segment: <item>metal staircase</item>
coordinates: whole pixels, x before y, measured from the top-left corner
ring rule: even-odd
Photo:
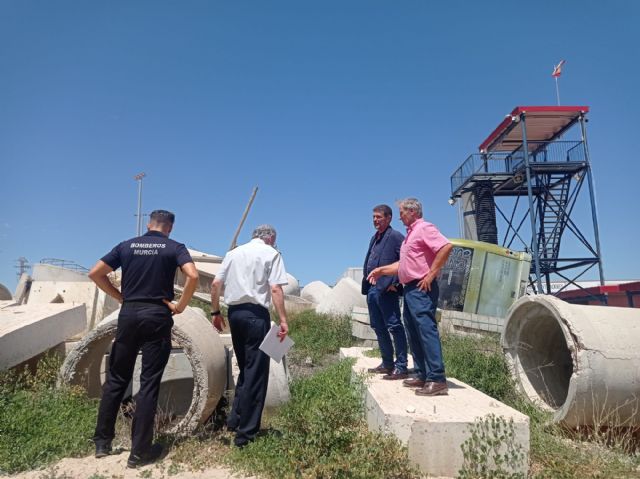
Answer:
[[[538,203],[540,228],[537,237],[538,249],[541,260],[541,273],[546,274],[555,270],[558,266],[557,261],[560,250],[561,239],[567,224],[568,216],[567,209],[569,205],[569,195],[571,175],[563,174],[550,174],[539,178],[541,182],[541,192]]]

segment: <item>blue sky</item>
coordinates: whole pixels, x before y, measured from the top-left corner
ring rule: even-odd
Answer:
[[[605,274],[608,279],[640,278],[640,258],[631,250],[640,233],[637,219],[637,113],[640,109],[637,21],[640,16],[639,1],[446,2],[408,1],[117,1],[113,2],[2,0],[0,4],[0,283],[15,287],[15,260],[22,255],[34,263],[47,256],[73,260],[88,267],[118,242],[135,234],[137,189],[133,176],[144,170],[143,211],[166,208],[177,214],[173,237],[193,248],[217,254],[226,252],[254,185],[260,189],[239,241],[246,241],[253,226],[265,222],[276,226],[287,269],[304,283],[319,279],[332,284],[347,267],[361,265],[371,232],[371,206],[412,195],[424,201],[426,218],[436,223],[447,236],[458,237],[457,210],[448,205],[450,175],[516,105],[555,105],[555,87],[550,74],[554,63],[567,59],[560,82],[562,104],[590,105],[588,133],[599,208]]]

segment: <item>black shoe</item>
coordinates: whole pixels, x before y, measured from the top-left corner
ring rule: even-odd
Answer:
[[[102,458],[107,456],[111,454],[112,452],[112,448],[111,443],[104,445],[100,445],[96,444],[96,447],[95,458]]]
[[[379,374],[391,374],[393,371],[393,367],[386,367],[382,364],[380,364],[380,365],[374,368],[368,368],[368,372],[370,373]]]
[[[155,461],[161,457],[163,450],[163,446],[157,443],[152,445],[150,449],[146,453],[140,454],[135,454],[131,453],[127,461],[127,467],[131,468],[135,468],[149,464]]]

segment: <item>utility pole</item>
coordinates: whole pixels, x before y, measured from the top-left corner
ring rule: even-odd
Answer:
[[[239,225],[232,240],[229,250],[233,250],[236,246],[238,237],[254,200],[258,190],[257,185],[253,190],[249,201],[241,218],[240,224]]]
[[[137,223],[136,236],[140,236],[142,233],[142,214],[141,210],[142,206],[142,180],[147,175],[143,172],[134,176],[134,180],[138,181],[138,195],[137,212],[136,217],[137,215]]]

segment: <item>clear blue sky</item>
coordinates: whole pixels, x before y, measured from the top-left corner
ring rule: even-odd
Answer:
[[[563,104],[590,105],[588,132],[599,207],[605,274],[609,279],[640,278],[640,257],[632,248],[640,236],[637,208],[640,66],[638,62],[640,1],[463,2],[391,1],[63,1],[1,0],[0,5],[0,282],[15,288],[15,260],[22,255],[34,263],[47,256],[73,260],[88,267],[118,242],[134,235],[137,190],[133,175],[145,171],[143,210],[170,209],[178,215],[173,237],[193,248],[221,255],[226,251],[254,185],[261,188],[240,239],[246,241],[253,225],[268,222],[276,226],[287,269],[304,283],[319,279],[332,284],[347,267],[360,265],[371,233],[371,206],[413,195],[424,201],[426,218],[436,223],[447,236],[458,236],[457,210],[448,205],[450,175],[514,106],[555,104],[555,88],[550,72],[557,61],[567,59],[560,84]]]

